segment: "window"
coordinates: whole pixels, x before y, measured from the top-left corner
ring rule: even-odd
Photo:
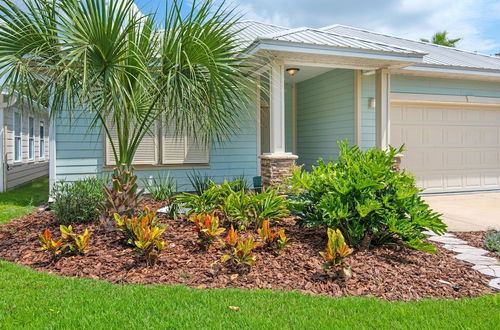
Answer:
[[[28,130],[28,138],[29,136],[28,145],[28,156],[29,160],[33,160],[35,156],[34,134],[34,119],[33,117],[29,117]]]
[[[40,120],[39,133],[39,156],[41,159],[45,158],[45,137],[44,122]]]
[[[13,122],[14,144],[14,162],[18,162],[22,160],[22,115],[20,112],[16,111],[14,113]]]
[[[134,157],[133,165],[186,165],[190,164],[197,165],[209,164],[209,148],[201,143],[197,143],[194,139],[187,136],[180,136],[176,137],[174,128],[164,125],[159,124],[152,129],[153,133],[145,135]],[[106,164],[111,166],[115,164],[111,145],[108,140],[105,147],[106,157]]]

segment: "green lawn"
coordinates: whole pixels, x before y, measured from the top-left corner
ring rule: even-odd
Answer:
[[[249,329],[324,328],[392,329],[412,328],[494,329],[500,324],[500,295],[454,301],[448,300],[426,300],[418,302],[389,302],[364,298],[350,298],[334,299],[326,297],[313,297],[291,292],[247,291],[233,289],[221,290],[194,290],[179,286],[117,285],[89,279],[65,278],[37,272],[9,263],[0,261],[0,329],[38,328],[51,329],[119,329],[123,328],[142,329],[188,328],[245,328]],[[14,205],[12,213],[18,216],[32,209],[21,201],[31,201],[29,190],[36,195],[46,190],[46,181],[30,185],[24,190],[19,190],[0,195],[1,205]],[[233,311],[227,306],[237,306],[241,308],[240,312]]]
[[[47,203],[48,197],[48,178],[43,178],[38,180],[21,186],[9,191],[0,194],[0,224],[8,221],[14,218],[20,217],[32,211],[35,207]]]

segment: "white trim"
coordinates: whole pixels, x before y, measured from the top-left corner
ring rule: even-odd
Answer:
[[[261,154],[261,117],[260,119],[261,113],[261,77],[259,74],[256,79],[256,150],[257,155],[256,159],[257,165],[257,175],[260,176],[261,174],[261,158],[259,157]]]
[[[13,111],[13,115],[12,119],[13,123],[13,131],[12,129],[13,142],[12,149],[13,155],[12,160],[13,158],[13,163],[20,163],[22,162],[23,154],[23,145],[22,141],[23,137],[23,112],[20,110],[16,109],[14,110]],[[16,114],[18,114],[21,116],[20,125],[20,154],[20,158],[18,159],[17,160],[16,145]]]
[[[361,146],[362,136],[362,127],[361,123],[362,115],[362,107],[361,109],[362,101],[362,84],[361,86],[362,79],[361,74],[361,70],[355,70],[354,73],[354,143],[359,146]]]
[[[4,118],[5,112],[4,114],[4,109],[0,104],[0,158],[1,156],[0,163],[0,192],[4,192],[5,190],[5,181],[4,162],[5,158],[4,151],[4,143],[5,133]]]
[[[292,127],[292,152],[293,154],[297,154],[297,84],[293,82],[292,87],[292,103],[291,107]]]
[[[286,41],[270,40],[261,40],[247,51],[250,56],[262,50],[271,51],[280,51],[296,53],[318,54],[321,55],[340,56],[356,58],[361,58],[381,60],[386,60],[398,62],[404,62],[409,64],[422,63],[422,55],[416,55],[412,53],[400,53],[377,51],[327,46],[299,43],[295,43]]]
[[[386,69],[380,69],[376,71],[375,80],[375,84],[376,112],[376,146],[380,149],[386,149],[390,143],[390,72]]]
[[[474,68],[458,67],[436,66],[420,64],[415,65],[411,65],[401,70],[403,72],[407,72],[438,73],[442,74],[463,75],[469,76],[488,77],[500,78],[500,70]]]
[[[285,66],[296,66],[300,67],[304,66],[315,67],[327,68],[336,69],[346,69],[357,70],[357,69],[371,71],[377,70],[375,66],[357,65],[353,65],[335,64],[331,62],[312,60],[314,59],[308,60],[300,60],[288,59],[284,61]]]
[[[423,103],[454,104],[469,105],[496,106],[500,106],[500,97],[492,97],[470,96],[450,95],[428,94],[402,93],[393,92],[391,95],[391,102],[396,103],[416,103],[414,102]]]
[[[36,157],[35,154],[35,118],[32,116],[28,116],[28,160],[30,161],[34,161]],[[31,151],[32,152],[32,156],[30,158],[30,156]],[[31,126],[32,123],[32,127]],[[32,128],[32,132],[31,131]]]
[[[270,90],[270,154],[281,154],[285,153],[285,125],[284,82],[284,63],[276,61],[272,63],[271,69]]]
[[[46,137],[45,139],[46,134],[45,125],[45,121],[43,120],[39,120],[39,125],[38,129],[39,133],[39,150],[38,157],[43,160],[46,158],[45,155],[46,154],[45,149]],[[40,128],[43,127],[43,138],[42,135],[40,133]],[[43,141],[43,149],[42,146],[42,139]]]

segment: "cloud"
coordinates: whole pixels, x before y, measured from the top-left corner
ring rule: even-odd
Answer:
[[[489,32],[488,28],[497,31],[500,27],[497,21],[500,16],[500,4],[493,0],[352,0],[348,1],[340,0],[235,0],[235,4],[245,13],[245,17],[288,27],[310,26],[315,28],[333,24],[343,24],[417,40],[421,38],[429,38],[437,31],[447,30],[452,38],[463,37],[458,47],[469,50],[490,53],[500,50],[500,38]]]

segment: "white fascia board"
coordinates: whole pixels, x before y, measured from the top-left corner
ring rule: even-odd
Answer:
[[[424,54],[403,53],[391,52],[375,51],[329,46],[315,45],[300,43],[293,43],[285,41],[269,40],[261,40],[248,48],[248,53],[252,55],[261,50],[274,51],[278,51],[313,54],[350,57],[383,60],[402,62],[409,62],[415,64],[422,62]]]
[[[500,78],[500,70],[493,70],[474,68],[453,67],[439,66],[417,64],[406,67],[401,70],[405,71],[424,72],[441,73],[446,74],[469,75]]]

